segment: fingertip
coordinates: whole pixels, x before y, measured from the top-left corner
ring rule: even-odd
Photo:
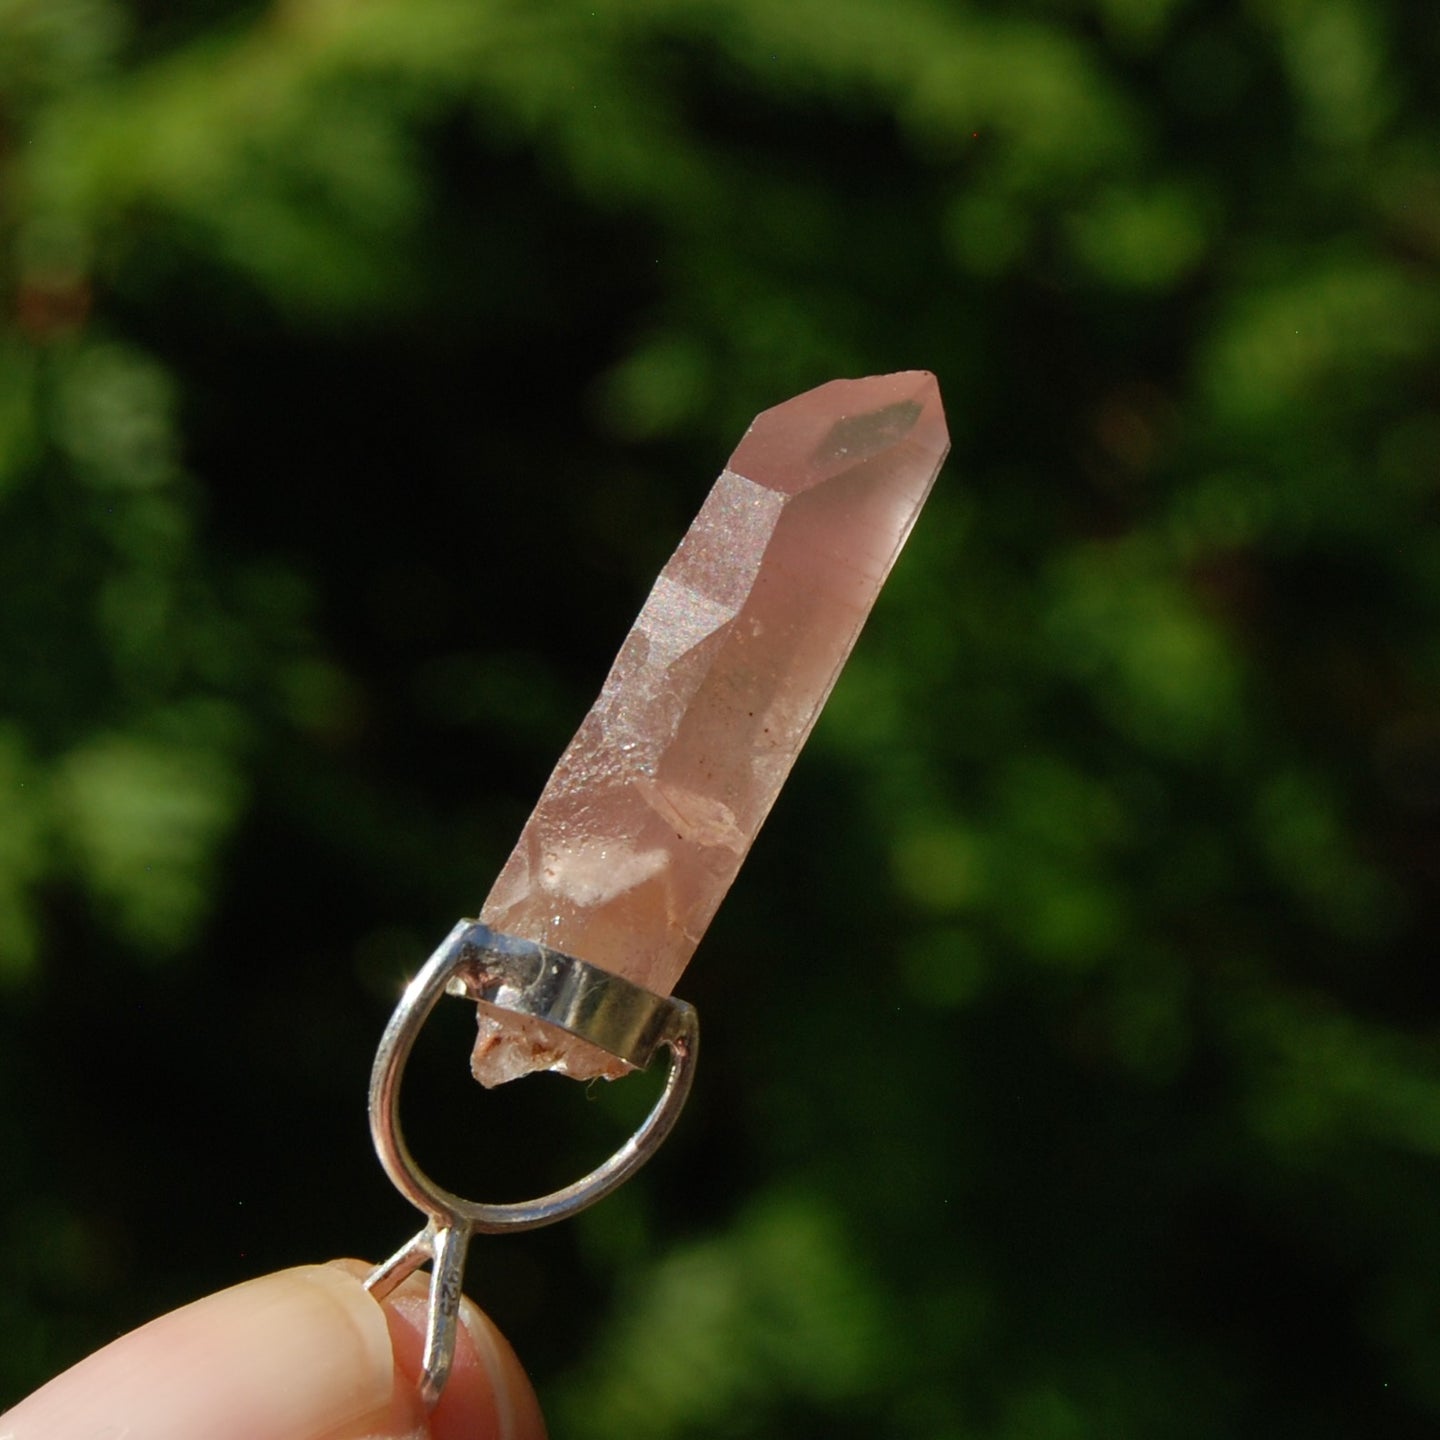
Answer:
[[[7,1412],[0,1430],[7,1440],[46,1440],[69,1435],[135,1434],[159,1440],[310,1440],[376,1433],[376,1421],[388,1415],[397,1389],[392,1342],[383,1321],[358,1285],[329,1267],[305,1266],[265,1276],[207,1297],[157,1319],[98,1351]]]

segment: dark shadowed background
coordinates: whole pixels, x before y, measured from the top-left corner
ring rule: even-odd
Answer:
[[[703,1012],[706,1050],[682,1127],[650,1169],[600,1208],[554,1231],[476,1243],[469,1281],[535,1374],[557,1437],[921,1436],[944,1440],[1431,1436],[1440,1417],[1440,529],[1440,30],[1432,0],[596,0],[0,1],[0,1405],[158,1310],[274,1266],[393,1249],[418,1223],[373,1162],[363,1114],[370,1055],[403,980],[485,892],[661,564],[753,413],[831,377],[923,366],[939,375],[955,442],[951,460],[820,727],[681,989]],[[634,1123],[654,1077],[587,1089],[548,1076],[487,1097],[466,1078],[470,1014],[453,1005],[429,1029],[410,1092],[415,1149],[442,1180],[495,1199],[569,1179]]]

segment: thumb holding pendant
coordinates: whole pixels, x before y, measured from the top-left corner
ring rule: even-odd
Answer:
[[[366,1265],[343,1261],[277,1272],[204,1298],[144,1325],[78,1363],[0,1417],[2,1440],[68,1440],[72,1437],[127,1437],[137,1440],[399,1440],[545,1440],[545,1427],[532,1389],[510,1347],[483,1314],[466,1300],[450,1383],[434,1412],[425,1411],[418,1385],[427,1309],[426,1287],[418,1277],[378,1303],[362,1286]]]

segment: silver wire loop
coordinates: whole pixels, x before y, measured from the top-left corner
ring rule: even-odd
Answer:
[[[614,1190],[650,1158],[674,1125],[690,1089],[698,1045],[698,1016],[686,1002],[656,995],[616,975],[537,944],[494,932],[478,921],[461,920],[407,987],[381,1038],[372,1070],[369,1098],[370,1127],[377,1155],[396,1188],[428,1218],[424,1228],[368,1276],[365,1287],[381,1300],[428,1260],[433,1263],[420,1395],[432,1409],[447,1381],[454,1355],[466,1249],[472,1234],[536,1228],[572,1215]],[[660,1048],[668,1048],[672,1058],[662,1093],[636,1132],[598,1168],[571,1184],[538,1199],[504,1204],[468,1201],[437,1184],[418,1166],[406,1143],[398,1114],[402,1073],[419,1033],[442,994],[463,995],[559,1027],[642,1069]]]

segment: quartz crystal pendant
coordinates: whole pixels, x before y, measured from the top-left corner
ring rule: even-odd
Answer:
[[[810,731],[914,522],[949,446],[936,380],[924,371],[827,383],[763,413],[754,420],[651,592],[592,709],[560,761],[480,914],[491,928],[577,957],[660,994],[669,994],[719,906]],[[623,1074],[625,1063],[556,1028],[482,1003],[473,1072],[487,1086],[546,1068],[580,1078]]]

